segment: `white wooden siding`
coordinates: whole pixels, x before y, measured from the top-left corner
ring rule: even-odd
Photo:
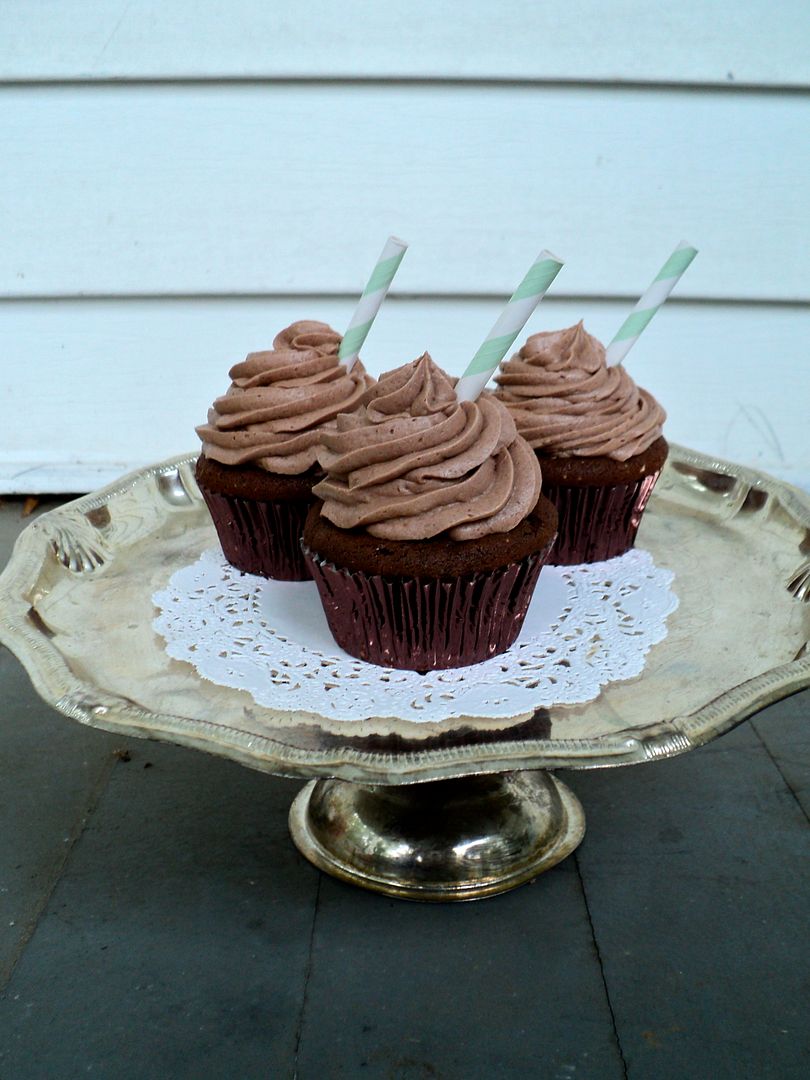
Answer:
[[[400,292],[499,295],[509,291],[541,246],[549,246],[568,261],[555,289],[564,295],[634,296],[684,235],[702,251],[678,292],[687,297],[810,299],[810,201],[805,180],[810,174],[810,98],[804,95],[738,94],[544,87],[214,86],[71,87],[0,90],[0,143],[11,152],[14,168],[0,171],[0,203],[14,215],[0,247],[0,292],[7,296],[353,293],[389,232],[404,236],[413,245],[396,280]]]
[[[240,0],[227,4],[186,0],[0,2],[0,235],[0,390],[5,408],[0,447],[0,492],[84,490],[151,460],[195,447],[194,426],[227,383],[227,367],[295,317],[320,317],[341,328],[386,234],[403,234],[412,245],[364,355],[375,372],[411,359],[426,347],[452,371],[459,372],[538,248],[548,245],[566,258],[567,265],[529,329],[567,325],[584,315],[588,328],[606,340],[674,244],[687,237],[702,254],[628,360],[630,369],[669,409],[668,436],[810,485],[808,332],[810,328],[810,3],[764,3],[566,3],[367,4],[313,0],[308,6]]]
[[[267,346],[277,329],[300,317],[318,317],[341,327],[351,314],[351,302],[311,297],[292,300],[167,300],[15,302],[0,306],[0,316],[9,328],[2,347],[7,360],[0,491],[83,490],[137,466],[195,448],[194,425],[203,421],[210,402],[227,388],[227,368],[251,349]],[[809,309],[671,303],[662,310],[628,358],[629,371],[664,402],[669,413],[666,433],[673,441],[755,465],[810,487],[810,460],[807,453],[807,343],[810,338]],[[459,372],[490,327],[501,306],[495,301],[393,301],[386,302],[364,350],[364,360],[375,374],[429,350],[439,363]],[[533,317],[528,330],[569,325],[584,316],[588,329],[605,339],[611,337],[627,309],[619,302],[545,300]]]
[[[286,0],[104,0],[0,0],[0,78],[24,80],[123,78],[295,78],[318,77],[493,79],[770,85],[807,85],[810,80],[810,8],[805,0],[680,0],[675,4],[661,0],[566,0],[562,3],[545,0],[389,0],[377,4],[364,0],[310,0],[304,5]]]

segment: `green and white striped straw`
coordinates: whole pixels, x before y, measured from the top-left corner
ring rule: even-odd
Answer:
[[[683,240],[676,248],[664,265],[652,283],[639,300],[606,349],[606,360],[608,367],[620,364],[654,316],[698,253],[697,249]]]
[[[475,401],[535,309],[562,267],[563,262],[547,250],[543,250],[538,257],[510,299],[506,307],[456,385],[456,394],[459,401]]]
[[[387,241],[361,296],[360,300],[342,339],[339,351],[339,358],[350,371],[358,358],[359,353],[408,247],[407,243],[392,236]]]

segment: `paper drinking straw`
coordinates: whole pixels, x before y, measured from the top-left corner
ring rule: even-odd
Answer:
[[[664,265],[652,283],[639,300],[608,346],[606,352],[606,362],[609,367],[620,364],[671,292],[678,281],[698,253],[696,249],[683,240],[676,248]]]
[[[363,344],[401,262],[408,245],[404,241],[392,236],[387,241],[368,281],[342,340],[338,354],[348,370],[352,368],[358,357]]]
[[[475,401],[524,326],[563,265],[562,261],[544,248],[512,296],[503,312],[456,385],[456,394],[459,401]]]

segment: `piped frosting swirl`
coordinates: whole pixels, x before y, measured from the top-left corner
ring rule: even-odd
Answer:
[[[498,388],[496,395],[508,408],[520,433],[534,449],[553,456],[606,456],[622,462],[643,452],[661,436],[666,414],[651,394],[637,386],[622,365],[607,367],[604,346],[586,331],[581,321],[568,329],[533,334],[514,357],[503,363],[496,377]]]
[[[349,373],[338,358],[341,336],[325,323],[303,320],[292,324],[275,337],[272,350],[252,353],[230,370],[231,385],[226,394],[215,401],[208,414],[208,422],[196,428],[207,457],[229,466],[252,465],[280,475],[298,475],[307,471],[318,462],[324,431],[334,427],[336,415],[358,408],[364,392],[374,383],[359,360]]]
[[[337,430],[325,432],[322,462],[328,476],[314,488],[314,494],[323,500],[322,514],[337,526],[346,529],[362,527],[373,536],[391,540],[418,540],[444,535],[456,540],[468,540],[511,530],[534,509],[540,493],[541,475],[537,458],[518,434],[508,411],[489,394],[474,402],[457,402],[452,382],[426,353],[415,361],[385,374],[364,396],[364,405],[352,415],[338,417]]]

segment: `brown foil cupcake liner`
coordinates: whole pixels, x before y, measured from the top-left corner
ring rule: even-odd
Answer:
[[[301,550],[301,539],[306,518],[311,502],[302,500],[268,501],[246,499],[214,492],[200,485],[201,492],[210,512],[224,555],[231,565],[244,572],[279,580],[302,581],[311,579],[309,568]]]
[[[521,629],[541,569],[550,545],[544,549],[504,568],[459,577],[417,578],[389,577],[341,568],[303,547],[319,592],[328,624],[337,644],[346,652],[362,660],[386,667],[424,671],[472,665],[502,653],[515,641]]]
[[[659,475],[660,469],[633,483],[618,485],[569,486],[543,483],[542,493],[557,507],[559,521],[557,537],[547,561],[551,565],[567,565],[603,561],[623,554],[633,547],[643,512]]]

